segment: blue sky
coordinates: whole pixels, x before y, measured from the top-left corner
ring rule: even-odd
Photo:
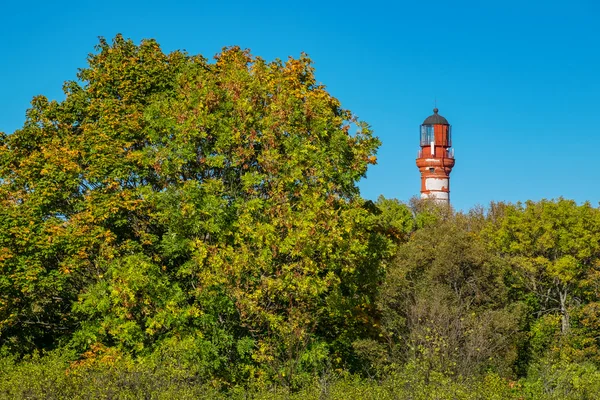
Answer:
[[[0,6],[0,131],[11,132],[21,126],[31,97],[40,93],[54,99],[62,99],[62,81],[73,79],[100,36],[111,39],[117,32],[138,42],[143,38],[156,38],[166,52],[181,48],[210,58],[224,46],[239,45],[266,59],[285,58],[307,52],[315,62],[317,77],[345,106],[371,125],[383,143],[378,155],[379,162],[360,184],[363,197],[375,199],[380,194],[406,201],[420,191],[420,177],[415,165],[419,124],[430,114],[436,98],[440,113],[452,123],[456,165],[451,176],[451,200],[459,210],[500,200],[509,201],[562,197],[599,204],[600,196],[600,60],[600,4],[597,0],[545,1],[529,0],[329,2],[325,1],[185,2],[152,1],[50,2],[3,0]]]

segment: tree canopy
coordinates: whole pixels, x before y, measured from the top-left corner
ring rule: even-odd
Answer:
[[[368,213],[359,197],[356,182],[364,176],[379,144],[369,129],[316,82],[311,61],[307,56],[267,62],[237,47],[225,48],[211,64],[204,58],[177,51],[165,55],[155,41],[145,40],[139,46],[118,36],[110,43],[102,39],[75,81],[64,83],[65,100],[49,101],[41,95],[34,99],[23,128],[0,139],[2,281],[0,285],[0,333],[15,346],[52,346],[69,331],[79,346],[112,345],[139,352],[159,339],[192,333],[205,339],[219,355],[238,349],[236,357],[244,356],[244,346],[256,347],[255,360],[296,362],[300,353],[310,347],[314,337],[339,338],[330,331],[367,323],[376,278],[379,274],[377,251],[369,244]]]

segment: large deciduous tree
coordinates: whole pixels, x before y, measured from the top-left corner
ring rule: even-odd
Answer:
[[[180,52],[163,53],[156,42],[147,39],[138,46],[118,35],[112,43],[102,40],[75,82],[66,82],[64,101],[49,101],[41,96],[34,98],[23,129],[0,138],[0,337],[16,344],[51,345],[70,338],[80,345],[102,344],[140,352],[162,338],[191,334],[203,339],[212,350],[215,366],[227,358],[249,355],[286,376],[325,353],[320,343],[332,343],[368,330],[372,302],[380,275],[378,259],[383,249],[373,245],[370,215],[355,185],[374,161],[379,140],[316,81],[309,57],[268,62],[236,47],[223,49],[214,62]]]

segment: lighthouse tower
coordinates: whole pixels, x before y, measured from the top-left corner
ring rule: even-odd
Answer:
[[[450,172],[455,164],[454,151],[451,147],[451,126],[445,118],[438,114],[438,108],[433,109],[434,114],[425,119],[420,128],[420,149],[416,160],[416,164],[420,171],[421,175],[421,198],[429,198],[443,204],[449,204],[450,184]]]

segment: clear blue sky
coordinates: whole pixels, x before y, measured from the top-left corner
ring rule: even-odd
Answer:
[[[371,124],[383,143],[378,155],[379,164],[369,170],[367,179],[360,183],[362,196],[374,199],[380,194],[406,201],[420,190],[419,174],[415,165],[419,124],[430,114],[436,97],[440,113],[452,123],[457,164],[451,176],[451,196],[453,205],[461,210],[491,202],[563,197],[599,204],[600,196],[600,6],[599,0],[542,1],[524,0],[340,2],[324,1],[192,1],[188,2],[166,1],[1,1],[0,10],[0,131],[12,132],[21,126],[31,97],[40,93],[54,99],[62,99],[62,81],[73,79],[100,36],[110,39],[118,32],[138,42],[143,38],[156,38],[165,51],[181,49],[211,57],[224,46],[237,44],[268,60],[306,52],[314,59],[318,79],[348,108]]]

